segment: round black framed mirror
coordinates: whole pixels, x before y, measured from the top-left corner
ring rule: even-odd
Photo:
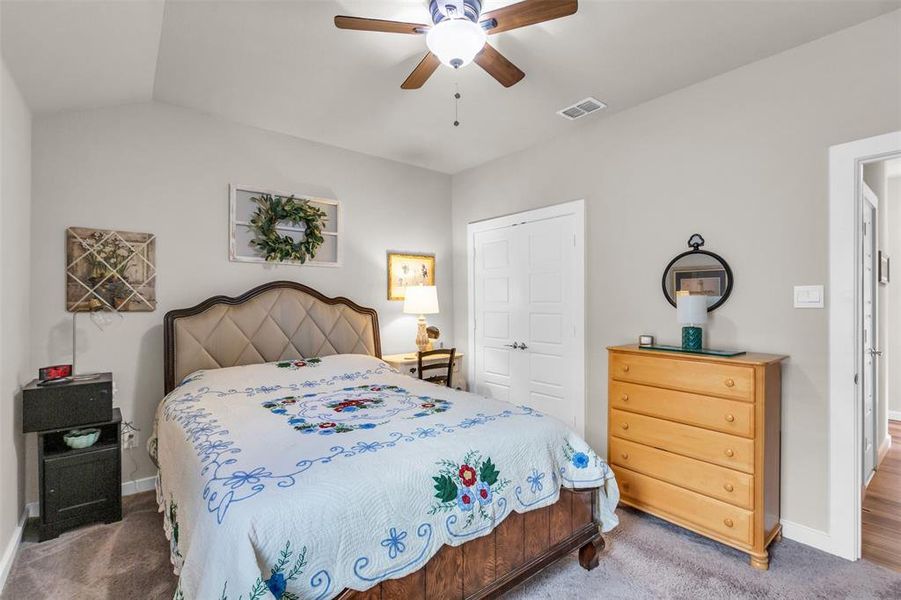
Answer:
[[[663,272],[662,285],[664,296],[672,306],[676,307],[676,292],[681,291],[707,295],[708,313],[721,306],[730,296],[733,285],[733,273],[727,262],[720,256],[712,252],[700,249],[705,243],[702,236],[696,233],[690,237],[688,244],[691,249],[678,255],[670,261]]]

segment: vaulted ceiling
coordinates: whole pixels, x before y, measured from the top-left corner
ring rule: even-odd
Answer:
[[[575,16],[493,36],[492,43],[527,74],[522,82],[506,90],[474,64],[457,71],[442,66],[420,91],[401,91],[400,84],[426,51],[424,37],[337,30],[332,17],[341,14],[429,23],[426,0],[218,1],[165,0],[28,1],[2,0],[2,54],[36,114],[152,100],[189,107],[246,124],[446,172],[453,173],[540,142],[597,119],[898,8],[900,0],[645,1],[582,0]],[[569,123],[554,112],[587,96],[596,96],[610,106],[602,113]],[[455,89],[461,91],[460,128],[453,127]],[[484,11],[513,3],[487,0]]]

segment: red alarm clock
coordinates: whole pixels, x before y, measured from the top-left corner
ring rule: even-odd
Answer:
[[[38,378],[40,384],[63,383],[70,380],[72,373],[72,364],[63,364],[44,367],[39,369],[39,374]]]

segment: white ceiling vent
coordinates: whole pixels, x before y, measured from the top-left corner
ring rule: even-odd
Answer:
[[[561,116],[570,120],[574,120],[605,108],[607,105],[603,102],[593,97],[589,97],[580,101],[557,112]]]

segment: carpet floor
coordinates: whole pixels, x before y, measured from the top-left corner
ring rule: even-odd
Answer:
[[[505,596],[505,600],[547,599],[551,600],[700,599],[800,599],[901,600],[901,574],[865,561],[852,563],[786,539],[774,546],[769,572],[754,571],[741,553],[631,509],[620,509],[621,526],[609,536],[608,551],[602,556],[599,567],[590,572],[582,570],[574,556],[565,558]],[[39,544],[33,542],[34,532],[27,531],[2,595],[3,600],[43,599],[68,600],[172,599],[175,583],[168,560],[168,544],[162,532],[162,523],[152,491],[124,499],[124,519],[116,524],[88,526],[62,535],[58,539]]]

